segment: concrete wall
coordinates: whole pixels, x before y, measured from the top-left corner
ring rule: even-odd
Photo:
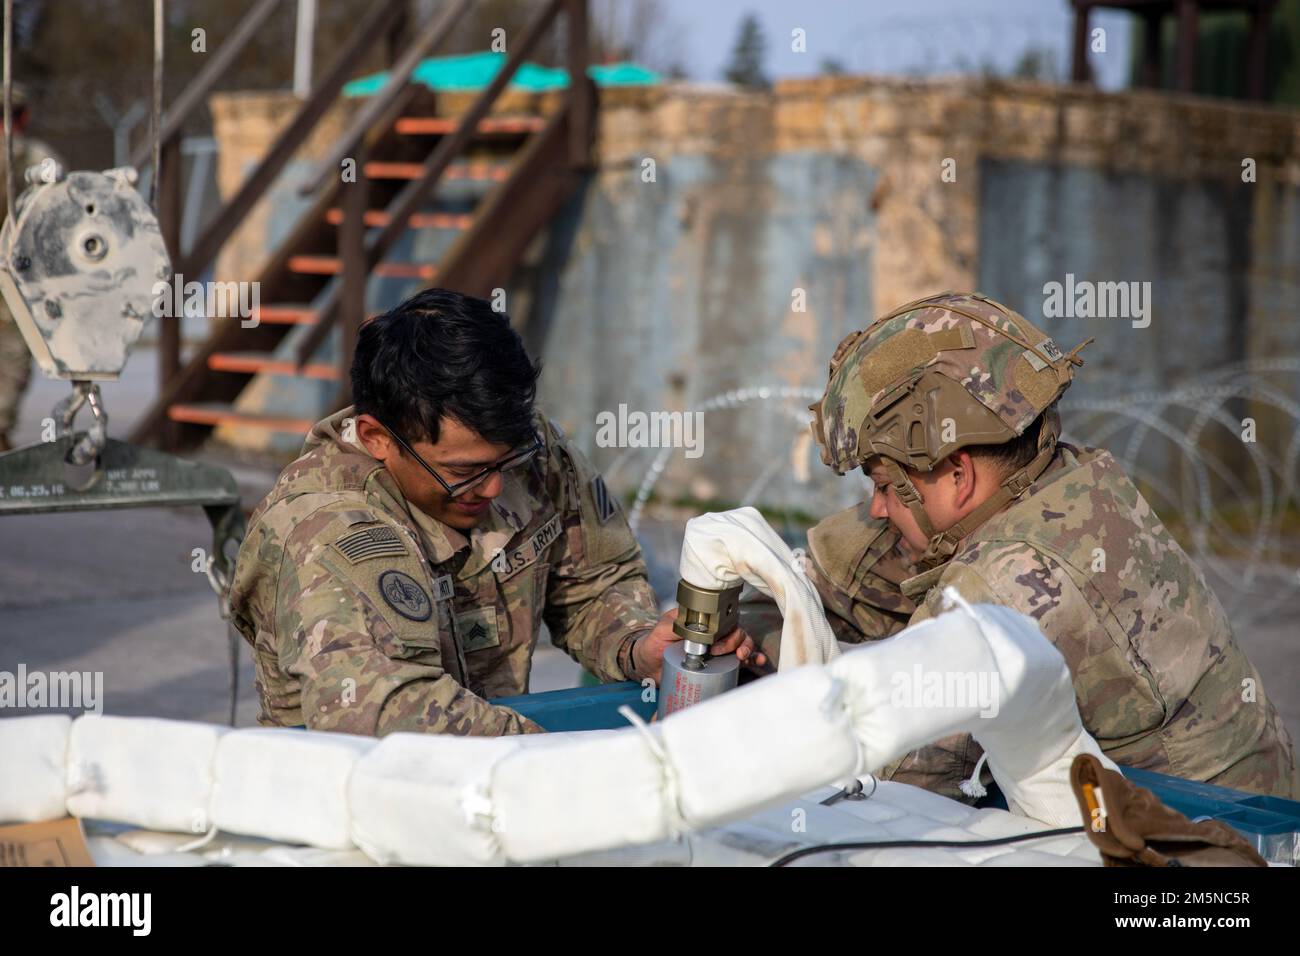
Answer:
[[[1300,355],[1297,130],[1296,113],[1145,92],[1110,96],[1081,88],[959,80],[920,82],[859,78],[782,82],[770,96],[672,88],[625,106],[609,96],[603,106],[600,171],[586,197],[544,350],[543,399],[565,423],[588,436],[596,414],[625,402],[635,408],[678,409],[732,386],[768,382],[822,388],[829,356],[842,335],[901,303],[943,289],[977,289],[1004,301],[1041,325],[1066,348],[1093,336],[1071,397],[1099,399],[1137,388],[1164,388],[1194,380],[1203,369],[1257,356]],[[660,489],[666,494],[735,499],[767,462],[791,457],[790,432],[774,405],[760,412],[710,417],[719,440],[703,459],[668,470]],[[1047,318],[1043,285],[1067,276],[1094,281],[1150,281],[1154,300],[1151,326],[1138,329],[1127,319]],[[842,491],[833,484],[802,486],[789,468],[766,487],[765,502],[825,512]],[[796,287],[807,291],[807,313],[790,309]],[[1254,159],[1256,183],[1242,183],[1242,159]],[[655,159],[656,182],[643,182],[641,163]],[[620,453],[590,450],[606,466]]]
[[[509,308],[546,364],[539,398],[582,442],[620,490],[636,486],[655,454],[594,447],[596,415],[604,410],[681,411],[731,389],[761,385],[823,387],[829,356],[842,336],[901,303],[943,289],[979,289],[1037,320],[1066,348],[1095,335],[1071,397],[1099,398],[1137,387],[1168,388],[1226,361],[1300,353],[1300,204],[1300,113],[1152,92],[1104,94],[1085,88],[961,79],[930,81],[837,77],[783,82],[765,95],[687,86],[603,91],[597,167],[585,191],[557,221],[541,260],[552,272],[548,295],[538,296],[530,279],[510,290]],[[739,501],[766,475],[762,501],[822,513],[853,499],[861,483],[829,480],[798,425],[808,400],[771,400],[706,415],[703,458],[673,457],[659,490],[664,496]],[[1154,298],[1153,323],[1143,330],[1122,319],[1052,319],[1044,316],[1044,284],[1069,275],[1092,281],[1150,281]],[[257,98],[217,111],[223,188],[230,190],[286,109]],[[269,213],[249,224],[221,261],[224,275],[248,270],[289,211],[281,186],[266,203]],[[517,96],[505,111],[547,111],[552,101]],[[1254,161],[1256,182],[1242,182],[1242,161]],[[372,289],[373,306],[394,292]]]

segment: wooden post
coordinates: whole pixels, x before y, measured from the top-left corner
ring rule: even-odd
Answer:
[[[1262,101],[1268,98],[1268,49],[1273,5],[1270,1],[1260,4],[1252,13],[1246,64],[1247,76],[1246,83],[1247,95],[1251,100]]]
[[[1087,59],[1088,26],[1090,10],[1090,4],[1085,0],[1075,0],[1075,13],[1071,80],[1075,83],[1089,83],[1090,75]]]
[[[1143,59],[1139,79],[1142,86],[1157,89],[1162,86],[1162,63],[1163,57],[1162,28],[1163,19],[1159,10],[1153,10],[1146,13],[1144,17],[1145,30]]]
[[[356,158],[357,182],[342,184],[342,218],[338,233],[338,250],[341,262],[342,275],[339,320],[339,364],[340,378],[338,396],[339,408],[351,404],[350,371],[357,336],[364,317],[367,274],[365,242],[366,229],[364,218],[368,204],[368,183],[364,171],[368,150],[363,146]]]
[[[391,67],[396,64],[407,44],[406,43],[411,25],[410,7],[409,3],[401,12],[388,32],[386,38],[386,58],[387,66]]]
[[[152,173],[157,177],[160,230],[174,270],[179,267],[183,257],[180,243],[182,200],[182,157],[179,134],[161,143],[159,169]],[[159,393],[163,392],[180,372],[182,314],[181,303],[174,303],[171,317],[155,316],[158,357]],[[159,438],[161,447],[166,450],[175,447],[176,426],[168,419],[164,419]],[[196,276],[185,278],[197,280]]]
[[[592,88],[587,75],[589,46],[587,0],[565,0],[567,46],[566,57],[569,76],[569,164],[575,168],[586,168],[590,163],[591,126],[593,118]]]
[[[1177,11],[1178,19],[1175,84],[1177,89],[1186,93],[1193,93],[1195,84],[1195,61],[1198,18],[1198,0],[1179,0]]]

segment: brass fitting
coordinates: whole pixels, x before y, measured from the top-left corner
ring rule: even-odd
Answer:
[[[688,642],[704,646],[706,650],[718,639],[731,633],[738,625],[738,611],[739,597],[743,586],[740,582],[724,589],[700,588],[681,579],[677,588],[678,615],[673,625],[674,633]]]

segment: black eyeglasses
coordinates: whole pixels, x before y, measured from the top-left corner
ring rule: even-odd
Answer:
[[[533,443],[527,447],[513,452],[505,458],[468,479],[452,484],[443,479],[394,429],[380,422],[398,444],[435,478],[449,496],[454,497],[460,496],[480,484],[494,473],[507,471],[525,464],[533,458],[543,446],[539,437],[535,435]]]

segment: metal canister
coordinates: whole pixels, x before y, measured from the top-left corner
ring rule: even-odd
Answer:
[[[661,683],[658,695],[658,717],[662,719],[676,711],[716,696],[737,686],[740,664],[735,654],[698,657],[688,654],[684,641],[671,644],[664,653]]]

